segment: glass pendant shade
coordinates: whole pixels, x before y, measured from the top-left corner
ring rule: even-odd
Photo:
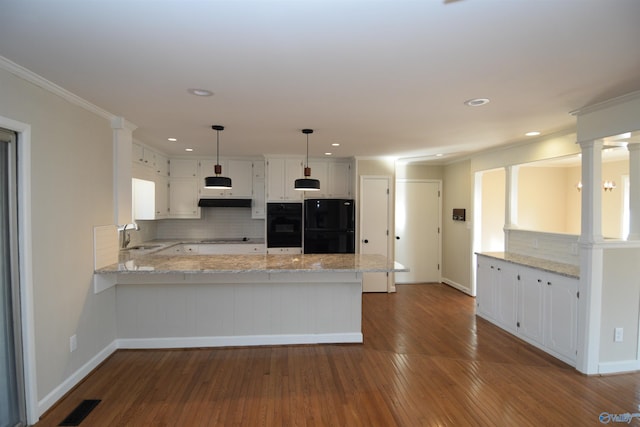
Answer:
[[[215,176],[209,176],[205,178],[205,188],[210,189],[232,189],[232,180],[228,177],[221,176],[222,171],[222,167],[219,163],[219,132],[225,129],[220,125],[213,125],[212,129],[216,130],[216,137],[217,157],[216,164],[214,168]]]
[[[306,162],[304,170],[304,178],[296,179],[294,183],[294,189],[301,191],[320,191],[320,180],[310,178],[311,172],[311,168],[308,167],[308,135],[314,131],[311,129],[303,129],[302,132],[307,135],[307,139]]]

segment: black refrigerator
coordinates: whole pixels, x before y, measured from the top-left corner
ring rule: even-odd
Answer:
[[[306,199],[304,206],[304,254],[331,253],[355,253],[355,205],[354,200],[348,199]]]

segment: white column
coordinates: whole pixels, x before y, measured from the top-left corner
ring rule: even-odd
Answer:
[[[601,186],[602,178],[602,141],[588,141],[580,143],[582,151],[582,171],[581,180],[582,184],[581,211],[581,233],[580,242],[584,244],[589,243],[601,242],[603,240],[602,231],[602,190]]]
[[[576,369],[582,373],[591,374],[598,373],[600,342],[602,291],[602,269],[603,249],[596,244],[603,241],[602,232],[602,149],[603,143],[599,141],[580,142],[582,153],[581,234],[579,241],[580,245],[580,279],[579,284],[577,353]]]
[[[113,144],[114,186],[114,223],[118,225],[132,223],[132,133],[137,127],[120,117],[112,118],[111,126],[113,130]]]
[[[517,228],[518,214],[518,178],[519,166],[509,166],[505,168],[506,175],[505,176],[505,186],[506,184],[505,193],[506,197],[505,210],[505,228]]]
[[[629,210],[629,235],[628,240],[640,240],[640,143],[628,144],[629,158]]]

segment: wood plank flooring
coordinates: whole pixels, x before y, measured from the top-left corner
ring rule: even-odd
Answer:
[[[174,350],[120,350],[115,353],[43,417],[37,427],[56,426],[84,399],[102,399],[97,408],[82,422],[81,426],[478,426],[598,426],[600,413],[618,414],[640,412],[640,373],[588,378],[561,362],[476,317],[474,299],[442,284],[398,285],[396,294],[363,294],[363,322],[364,344],[292,346]],[[634,419],[630,425],[640,425],[640,420]]]

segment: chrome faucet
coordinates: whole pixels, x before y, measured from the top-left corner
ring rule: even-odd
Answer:
[[[122,228],[123,235],[122,240],[122,244],[121,248],[124,249],[127,247],[131,240],[131,238],[130,233],[127,233],[127,229],[130,225],[134,231],[139,231],[140,229],[139,225],[136,223],[133,223],[129,224],[125,224]]]

